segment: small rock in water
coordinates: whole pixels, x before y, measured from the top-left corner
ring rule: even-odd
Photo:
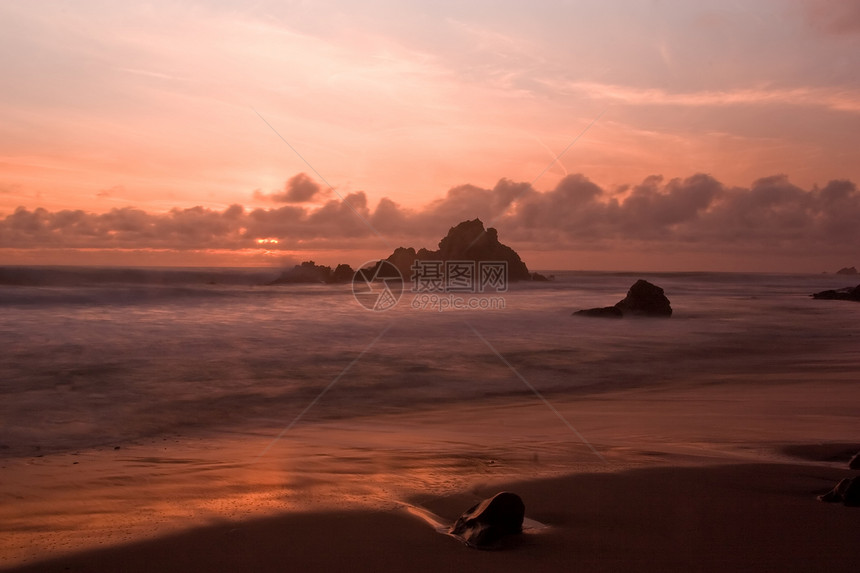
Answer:
[[[574,314],[591,317],[612,318],[623,318],[623,311],[613,305],[612,307],[603,307],[581,310]]]
[[[860,507],[860,479],[856,478],[847,478],[841,480],[831,491],[818,497],[820,501],[835,503],[842,503],[847,506],[852,507]]]
[[[625,298],[614,306],[619,309],[626,315],[630,314],[648,316],[663,316],[668,317],[672,315],[672,310],[669,299],[665,295],[663,289],[647,281],[640,279],[630,288]]]
[[[860,284],[855,287],[850,287],[834,290],[827,290],[812,294],[811,296],[815,299],[826,300],[837,300],[860,301]]]
[[[477,504],[462,514],[451,528],[450,532],[463,538],[469,546],[484,549],[493,548],[501,538],[507,535],[521,533],[525,510],[524,504],[521,498],[516,494],[508,492],[502,492]]]
[[[632,285],[624,299],[610,307],[601,307],[577,311],[573,315],[607,318],[621,318],[629,315],[634,316],[672,317],[672,310],[669,299],[665,295],[663,289],[647,281],[641,279]]]

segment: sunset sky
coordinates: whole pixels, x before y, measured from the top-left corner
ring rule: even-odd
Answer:
[[[65,2],[0,2],[0,264],[227,265],[279,265],[311,258],[326,264],[358,264],[403,245],[431,247],[458,221],[481,217],[535,269],[831,271],[860,262],[860,1],[832,0],[537,2],[394,0],[356,3],[347,1]]]

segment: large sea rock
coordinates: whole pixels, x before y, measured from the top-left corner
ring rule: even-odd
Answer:
[[[438,249],[434,251],[423,248],[417,250],[412,247],[398,247],[385,260],[392,263],[399,271],[404,280],[408,281],[412,276],[415,260],[442,261],[506,262],[507,266],[507,280],[512,282],[517,281],[545,281],[550,279],[538,273],[530,273],[526,265],[515,250],[499,241],[497,229],[493,228],[485,228],[483,222],[478,218],[462,222],[450,228],[447,234],[438,244]],[[355,273],[348,265],[340,264],[333,270],[327,266],[317,265],[312,261],[307,261],[283,272],[272,284],[309,283],[338,283],[351,281]],[[376,276],[375,272],[382,261],[377,261],[375,265],[361,271],[369,276]]]
[[[417,250],[412,247],[398,247],[385,259],[396,266],[405,280],[409,280],[413,272],[412,268],[416,260],[423,261],[473,261],[477,263],[483,261],[504,261],[507,265],[507,281],[526,281],[547,279],[541,275],[530,273],[526,265],[515,250],[499,241],[497,229],[493,228],[485,228],[483,222],[476,218],[451,227],[445,237],[440,240],[437,250],[433,251],[423,248]]]
[[[849,287],[841,289],[831,290],[827,290],[812,294],[811,296],[816,299],[825,300],[844,300],[860,302],[860,285],[853,287]]]
[[[498,238],[498,231],[492,227],[485,229],[481,219],[476,219],[469,221],[465,221],[450,229],[447,235],[439,243],[439,248],[435,253],[436,258],[443,260],[506,261],[508,270],[508,279],[512,281],[531,280],[532,276],[518,254],[510,247],[501,243]]]
[[[439,241],[437,250],[431,251],[426,249],[398,248],[387,259],[400,269],[405,279],[412,276],[412,266],[416,260],[465,261],[502,261],[507,262],[508,281],[532,280],[532,276],[527,267],[518,254],[510,247],[501,243],[498,238],[498,231],[494,228],[485,228],[482,221],[477,218],[473,220],[464,221],[450,228],[446,236]]]
[[[576,311],[573,315],[607,318],[621,318],[628,316],[671,317],[672,313],[670,302],[664,293],[663,289],[647,281],[640,279],[630,288],[625,298],[614,305],[609,307],[601,307]]]
[[[469,509],[461,515],[450,529],[451,533],[464,539],[468,545],[478,548],[487,549],[497,546],[503,537],[513,534],[521,533],[525,511],[524,503],[518,495],[510,492],[501,492],[490,498],[482,501]]]
[[[841,275],[855,275],[859,274],[856,268],[852,266],[853,267],[845,267],[836,272],[836,274]]]

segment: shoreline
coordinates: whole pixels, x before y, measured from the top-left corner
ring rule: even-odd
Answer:
[[[759,571],[763,570],[856,571],[856,533],[860,528],[860,509],[818,502],[815,497],[850,472],[818,465],[773,463],[644,468],[604,473],[589,473],[507,484],[502,488],[519,493],[526,502],[527,516],[549,525],[546,531],[514,537],[501,551],[476,551],[438,533],[404,510],[291,513],[236,522],[224,522],[125,545],[82,552],[2,570],[6,573],[69,571],[210,571],[227,570],[280,571],[471,571],[489,569],[496,571],[621,571]],[[478,497],[494,494],[495,486],[478,486],[470,492],[424,500],[424,506],[452,520]]]
[[[295,427],[262,458],[254,460],[278,432],[163,439],[114,449],[3,460],[4,497],[12,502],[0,505],[0,523],[4,523],[0,568],[36,571],[39,563],[75,562],[86,570],[111,570],[94,565],[106,555],[122,556],[141,551],[142,564],[162,553],[159,542],[178,548],[197,539],[215,543],[212,532],[247,527],[256,532],[268,519],[290,539],[296,527],[317,528],[319,540],[310,535],[301,542],[312,555],[292,555],[298,562],[317,554],[342,553],[345,558],[365,550],[331,538],[334,533],[361,538],[389,552],[387,537],[404,534],[403,544],[435,554],[445,540],[399,508],[404,499],[452,520],[479,499],[508,488],[524,496],[528,517],[552,526],[535,547],[530,538],[509,554],[560,563],[569,558],[560,545],[543,554],[544,539],[579,548],[568,556],[593,560],[593,570],[606,570],[615,558],[596,536],[594,555],[565,536],[573,523],[585,534],[592,525],[616,545],[646,548],[637,531],[652,529],[649,520],[664,520],[663,537],[700,529],[721,516],[718,506],[706,506],[712,491],[696,490],[696,483],[709,483],[742,524],[760,521],[753,507],[774,509],[776,522],[815,519],[829,532],[825,515],[832,515],[837,525],[858,531],[860,510],[816,502],[815,497],[848,475],[846,452],[860,447],[856,416],[860,403],[855,382],[837,371],[812,381],[765,376],[753,386],[738,380],[621,390],[584,397],[551,397],[551,402],[608,460],[603,463],[538,399],[497,400],[432,411],[308,423]],[[659,500],[628,515],[618,500],[635,507],[635,492],[643,500]],[[606,532],[592,520],[603,517],[621,532]],[[438,566],[437,556],[415,554],[412,559]],[[604,509],[581,513],[596,495]],[[777,548],[783,541],[761,538]],[[627,553],[626,560],[642,557],[637,553]],[[265,551],[284,551],[273,545]]]

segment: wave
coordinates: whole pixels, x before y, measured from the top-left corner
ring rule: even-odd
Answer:
[[[280,269],[242,268],[117,268],[94,267],[0,267],[0,307],[21,306],[26,307],[68,305],[140,305],[183,302],[193,299],[232,298],[247,296],[276,296],[288,291],[291,295],[313,294],[321,288],[317,285],[295,285],[275,287],[268,286],[279,275]]]
[[[0,268],[0,285],[15,286],[61,286],[65,287],[103,285],[242,285],[246,286],[266,284],[275,279],[280,271],[277,269],[241,268],[132,268],[96,267],[56,267],[10,266]]]

